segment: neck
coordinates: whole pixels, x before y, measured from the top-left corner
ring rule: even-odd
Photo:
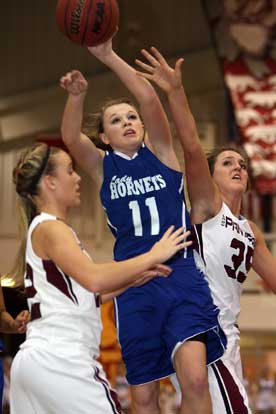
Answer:
[[[122,148],[117,148],[113,147],[113,150],[124,154],[130,158],[131,158],[137,153],[140,148],[142,144],[141,142],[139,145],[134,147],[135,148],[130,148],[126,149],[124,148],[120,149]]]
[[[228,195],[222,194],[221,193],[222,199],[227,206],[228,206],[234,216],[239,217],[240,215],[241,209],[241,205],[242,199],[240,195],[232,195],[226,194]]]
[[[40,212],[44,212],[52,215],[64,221],[66,221],[67,215],[67,208],[62,208],[59,206],[58,206],[51,204],[46,203],[42,203],[39,207],[38,205],[38,211]]]

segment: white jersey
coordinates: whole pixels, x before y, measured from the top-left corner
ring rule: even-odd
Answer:
[[[100,346],[101,325],[98,302],[98,297],[85,289],[67,275],[50,260],[43,260],[34,253],[31,239],[32,233],[38,224],[45,221],[58,219],[46,213],[42,213],[31,222],[27,237],[25,285],[32,319],[27,328],[27,339],[21,346],[13,361],[11,369],[11,388],[10,392],[11,414],[55,414],[59,413],[70,414],[82,413],[87,414],[118,414],[122,413],[116,394],[111,388],[100,363],[96,359]]]
[[[48,351],[54,350],[55,354],[60,347],[60,352],[71,355],[80,352],[94,358],[98,356],[102,328],[100,316],[99,299],[96,295],[88,291],[73,279],[67,275],[50,260],[43,260],[35,254],[32,245],[31,237],[36,226],[45,221],[58,219],[53,216],[42,212],[40,215],[36,216],[30,225],[27,236],[25,285],[29,309],[31,314],[31,321],[28,325],[27,332],[27,339],[21,347],[30,346],[46,347]],[[72,229],[78,243],[80,243]]]
[[[220,309],[219,321],[227,337],[227,348],[221,359],[208,366],[208,381],[212,404],[212,414],[251,414],[248,398],[243,381],[239,342],[240,336],[237,321],[240,311],[240,298],[242,290],[242,285],[251,266],[255,243],[254,234],[247,220],[242,217],[235,217],[224,202],[220,212],[213,218],[201,224],[193,225],[194,237],[194,255],[197,266],[203,271],[208,282],[215,305]],[[176,376],[171,376],[172,382],[178,392],[180,391]]]
[[[220,308],[220,323],[227,336],[236,330],[235,326],[240,312],[240,298],[242,290],[242,284],[245,280],[252,263],[255,244],[255,239],[254,234],[247,220],[243,217],[238,218],[233,215],[231,211],[224,202],[220,211],[216,216],[205,222],[194,227],[196,238],[194,245],[194,254],[197,265],[203,270],[208,281],[214,302]]]
[[[213,414],[250,414],[251,410],[243,381],[239,342],[240,338],[237,322],[240,311],[240,298],[242,291],[242,284],[245,280],[252,263],[255,245],[255,237],[248,221],[243,217],[235,217],[224,202],[220,211],[214,218],[194,227],[196,238],[194,254],[196,262],[204,272],[209,285],[214,302],[220,309],[220,323],[227,337],[227,349],[222,358],[208,368],[208,380],[213,409]]]

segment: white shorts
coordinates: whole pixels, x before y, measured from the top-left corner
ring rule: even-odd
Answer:
[[[115,392],[111,389],[101,366],[98,362],[90,358],[85,359],[80,355],[69,358],[62,356],[58,356],[44,350],[31,348],[29,347],[20,350],[17,354],[12,364],[11,371],[11,391],[10,396],[11,410],[11,414],[111,414],[121,414],[122,412]]]
[[[208,367],[208,375],[209,387],[212,403],[212,414],[252,414],[249,404],[247,394],[244,385],[236,373],[233,365],[231,361],[227,361],[223,358]]]
[[[234,339],[228,338],[227,349],[221,359],[208,366],[208,377],[209,387],[212,403],[212,414],[252,414],[249,404],[247,393],[243,381],[240,354],[239,341],[239,337],[232,338]],[[178,393],[181,391],[175,375],[170,377],[173,385]]]

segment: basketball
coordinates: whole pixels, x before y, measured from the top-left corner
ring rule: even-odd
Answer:
[[[56,8],[56,18],[58,26],[62,33],[70,39],[71,41],[84,46],[95,46],[105,42],[114,34],[117,28],[119,20],[119,8],[116,0],[58,0]]]

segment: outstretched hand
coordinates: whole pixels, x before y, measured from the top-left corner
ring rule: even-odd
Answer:
[[[168,94],[173,90],[177,89],[182,87],[182,78],[181,69],[184,59],[182,58],[178,59],[176,63],[174,68],[170,67],[165,59],[157,49],[151,46],[151,53],[142,48],[141,53],[146,59],[148,63],[145,63],[138,59],[135,60],[135,63],[142,68],[146,72],[136,71],[137,75],[149,80],[155,83],[163,90]]]
[[[80,71],[76,70],[72,70],[72,71],[67,73],[65,76],[61,77],[60,82],[60,86],[64,89],[70,94],[75,95],[73,96],[78,96],[86,93],[88,86],[88,84],[85,78]]]
[[[174,226],[170,226],[159,241],[155,243],[150,252],[155,255],[157,263],[161,263],[165,262],[177,253],[178,251],[186,248],[192,244],[192,241],[185,240],[190,236],[190,231],[185,231],[185,227],[181,227],[174,231]]]

